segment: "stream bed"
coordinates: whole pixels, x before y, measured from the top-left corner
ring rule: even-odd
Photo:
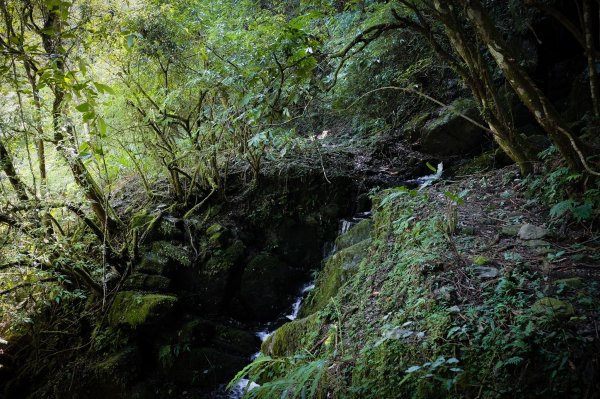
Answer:
[[[315,288],[315,276],[312,280],[304,284],[300,289],[292,304],[290,306],[287,314],[281,316],[276,321],[268,322],[261,326],[255,333],[260,340],[264,342],[280,327],[286,322],[293,321],[297,318],[303,302],[311,291]],[[214,398],[225,399],[239,399],[243,397],[244,392],[260,386],[253,381],[246,379],[242,379],[237,385],[226,391],[226,385],[221,385],[215,393]],[[338,233],[338,237],[345,234],[356,224],[363,220],[371,217],[371,211],[359,213],[350,218],[340,220]],[[335,254],[337,250],[335,243],[326,244],[323,252],[324,256],[322,264],[326,262],[328,258]],[[252,355],[249,361],[253,361],[263,353],[259,351]]]

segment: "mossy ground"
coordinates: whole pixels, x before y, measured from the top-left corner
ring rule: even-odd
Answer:
[[[580,264],[598,264],[597,243],[576,229],[559,241],[556,234],[548,240],[551,252],[541,254],[514,236],[501,236],[504,227],[526,222],[542,226],[547,209],[526,199],[513,167],[473,177],[451,185],[442,184],[420,192],[395,189],[384,191],[375,197],[374,230],[367,254],[356,271],[329,299],[322,310],[313,314],[320,320],[310,332],[296,327],[306,322],[290,323],[279,330],[268,345],[278,341],[278,349],[245,370],[249,376],[260,376],[265,392],[276,392],[278,386],[297,398],[306,393],[298,381],[320,387],[314,397],[363,398],[414,397],[418,398],[499,397],[592,397],[598,390],[599,339],[594,327],[600,318],[599,276],[595,269]],[[335,270],[325,267],[315,289],[337,275]],[[303,370],[319,361],[326,372],[307,375]],[[476,264],[485,258],[485,265],[495,273],[481,274]],[[461,193],[465,204],[453,203],[457,196],[449,193]]]

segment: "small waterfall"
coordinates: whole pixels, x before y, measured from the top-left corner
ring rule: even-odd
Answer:
[[[315,288],[315,283],[311,282],[303,286],[300,292],[292,306],[292,313],[285,316],[288,319],[292,321],[296,319],[298,315],[301,305],[307,293]]]
[[[348,232],[352,226],[352,221],[348,220],[342,220],[341,222],[340,235],[344,234]]]
[[[292,305],[290,314],[285,315],[285,318],[290,321],[296,320],[303,301],[309,292],[315,288],[315,280],[313,280],[302,286]],[[250,390],[259,386],[253,381],[246,379],[242,379],[238,384],[227,392],[227,399],[241,399],[246,389]],[[341,219],[338,236],[345,234],[356,224],[363,220],[371,217],[371,211],[359,213],[348,219]],[[276,331],[275,323],[270,323],[266,326],[254,334],[264,342]],[[334,243],[324,245],[324,259],[331,257],[337,250]],[[251,360],[256,360],[262,353],[259,351],[251,356]]]
[[[245,392],[253,389],[259,386],[259,385],[252,381],[247,379],[241,379],[236,386],[231,388],[228,393],[228,399],[238,399],[242,398]]]

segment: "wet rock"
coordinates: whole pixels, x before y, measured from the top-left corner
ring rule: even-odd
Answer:
[[[121,326],[136,327],[142,325],[146,325],[158,322],[164,317],[173,306],[177,299],[174,295],[145,294],[134,291],[122,291],[117,294],[109,312],[109,324],[113,326]]]
[[[315,238],[319,236],[319,230],[321,229],[314,225],[304,225],[292,219],[285,219],[277,228],[270,232],[271,236],[270,241],[274,248],[273,253],[277,255],[283,262],[295,268],[301,268],[306,270],[314,266],[320,259],[320,247],[318,242]]]
[[[163,366],[163,373],[175,382],[192,386],[209,387],[213,387],[226,382],[233,378],[237,372],[243,368],[247,363],[247,357],[233,355],[213,348],[188,348],[187,350],[179,351],[176,356],[170,356],[167,348],[163,348],[164,359]]]
[[[177,333],[177,341],[180,345],[203,346],[209,343],[215,335],[217,331],[217,327],[215,323],[204,319],[199,318],[190,321],[184,324]]]
[[[535,314],[542,315],[557,319],[562,318],[566,318],[570,317],[574,315],[574,310],[573,306],[569,303],[555,298],[549,297],[545,297],[538,300],[533,304],[531,309]]]
[[[366,219],[361,221],[355,225],[347,232],[336,239],[336,248],[340,250],[344,249],[356,244],[369,238],[373,227],[373,223],[371,219]]]
[[[257,337],[255,333],[228,326],[221,325],[217,325],[215,335],[210,344],[210,346],[227,353],[245,357],[249,357],[257,351],[262,341]]]
[[[543,238],[549,233],[545,228],[539,227],[528,223],[520,227],[518,234],[520,239],[525,240],[538,240]]]

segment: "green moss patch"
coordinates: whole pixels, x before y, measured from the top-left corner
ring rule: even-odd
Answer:
[[[147,324],[154,320],[159,318],[173,306],[177,299],[176,296],[152,294],[144,294],[133,291],[125,291],[117,293],[109,314],[109,323],[114,326],[117,325],[135,327],[143,324]]]
[[[334,254],[328,261],[326,265],[317,278],[315,289],[309,295],[302,306],[299,316],[306,316],[324,308],[331,298],[335,296],[340,288],[356,271],[360,262],[366,255],[371,241],[367,239],[342,250]]]
[[[321,326],[321,322],[317,314],[313,314],[305,318],[295,320],[285,324],[274,332],[262,345],[261,349],[262,353],[271,356],[289,356],[301,350],[303,345],[315,338]]]

